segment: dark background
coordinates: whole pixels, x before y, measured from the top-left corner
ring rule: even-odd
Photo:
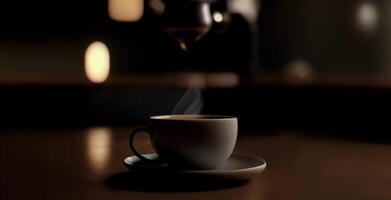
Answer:
[[[51,127],[65,127],[105,125],[127,126],[145,124],[149,115],[170,114],[188,87],[172,79],[173,85],[155,78],[165,74],[196,72],[205,74],[227,72],[235,74],[241,79],[238,84],[225,87],[206,86],[201,88],[204,104],[202,113],[234,115],[239,117],[242,129],[252,130],[267,129],[294,129],[350,132],[355,136],[374,138],[388,138],[387,114],[390,110],[390,80],[389,76],[391,41],[389,12],[390,8],[388,1],[371,1],[369,5],[369,15],[376,15],[374,29],[361,29],[356,17],[364,5],[364,13],[368,11],[367,1],[314,1],[262,0],[256,24],[250,23],[241,13],[228,13],[228,2],[222,0],[212,4],[212,11],[219,11],[230,16],[223,24],[213,24],[211,31],[187,52],[183,52],[178,45],[163,29],[159,20],[146,5],[143,18],[136,22],[117,22],[109,19],[106,0],[39,1],[12,1],[2,2],[0,9],[0,127],[6,128]],[[103,41],[109,46],[111,58],[111,75],[106,83],[97,85],[88,82],[83,71],[84,50],[92,41]],[[140,83],[132,84],[136,76]],[[144,81],[152,84],[142,85]]]
[[[223,27],[213,26],[212,31],[187,53],[182,52],[177,43],[163,29],[158,16],[154,15],[146,0],[144,15],[138,22],[118,22],[111,19],[108,14],[108,0],[94,0],[78,1],[74,0],[57,2],[42,0],[32,2],[23,0],[17,2],[9,1],[2,3],[0,18],[0,40],[3,44],[1,49],[3,53],[0,58],[2,60],[1,67],[3,71],[20,69],[22,73],[27,69],[37,74],[36,69],[42,71],[51,70],[55,73],[59,71],[70,73],[79,73],[83,66],[83,60],[84,52],[88,45],[95,41],[101,41],[108,45],[111,52],[112,71],[119,74],[136,73],[161,73],[195,71],[204,72],[231,71],[244,74],[249,72],[249,62],[251,55],[251,37],[248,25],[244,19],[239,14],[233,14],[229,25]],[[224,10],[224,0],[212,5],[212,10]],[[28,58],[30,62],[21,62],[20,58]]]

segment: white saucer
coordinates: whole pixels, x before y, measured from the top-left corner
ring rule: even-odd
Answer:
[[[266,167],[266,161],[261,158],[256,157],[248,155],[233,153],[229,159],[222,165],[216,169],[210,170],[176,170],[170,169],[167,165],[153,166],[148,165],[144,163],[138,158],[135,156],[131,156],[124,159],[124,163],[126,167],[130,170],[146,170],[152,172],[168,172],[178,174],[191,175],[195,175],[212,176],[226,179],[243,180],[249,180],[255,175],[263,172]],[[158,158],[156,154],[144,154],[144,156],[150,159]]]

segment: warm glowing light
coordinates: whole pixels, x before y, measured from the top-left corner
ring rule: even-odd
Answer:
[[[106,128],[95,128],[88,130],[86,140],[87,144],[87,156],[92,169],[93,170],[98,173],[105,169],[109,161],[110,156],[111,152],[111,147],[112,141],[110,129]]]
[[[223,22],[223,15],[219,12],[214,12],[213,14],[213,18],[215,22],[219,23]]]
[[[306,60],[300,59],[297,59],[290,61],[287,65],[285,69],[285,75],[290,78],[305,80],[306,79],[310,79],[313,75],[313,71],[312,67]]]
[[[370,2],[364,2],[364,3],[360,5],[357,11],[357,20],[359,27],[365,31],[370,32],[375,30],[378,24],[379,20],[379,12],[377,7],[374,3]]]
[[[163,0],[149,0],[149,6],[152,10],[153,11],[158,15],[162,15],[165,9],[165,4],[161,1]]]
[[[110,18],[117,21],[128,22],[132,22],[140,20],[143,15],[144,11],[144,0],[109,0],[108,5],[108,9]]]
[[[227,1],[229,11],[235,13],[239,13],[245,17],[247,21],[251,23],[252,24],[256,23],[258,16],[260,6],[259,5],[260,1],[258,0],[230,0],[232,1]]]
[[[85,70],[87,77],[91,82],[98,83],[102,83],[107,80],[108,77],[110,72],[110,56],[108,48],[104,43],[100,42],[95,42],[91,44],[90,44],[86,51],[85,56]]]

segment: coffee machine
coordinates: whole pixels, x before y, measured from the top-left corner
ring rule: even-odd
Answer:
[[[205,72],[214,71],[226,71],[238,73],[243,75],[249,73],[250,63],[254,53],[253,44],[253,33],[247,19],[242,14],[229,7],[231,1],[215,0],[161,0],[165,7],[164,11],[158,12],[160,23],[165,31],[177,41],[182,50],[187,51],[192,51],[190,57],[193,57],[193,64],[196,70]]]
[[[249,1],[254,2],[257,0],[242,0],[238,1],[226,0],[132,0],[131,2],[140,1],[139,10],[143,10],[143,13],[130,10],[122,13],[129,14],[133,14],[127,22],[132,23],[116,23],[124,26],[133,27],[138,27],[137,30],[141,33],[139,39],[132,40],[132,36],[135,37],[134,32],[128,32],[120,37],[114,37],[122,39],[118,43],[127,48],[123,55],[119,56],[121,60],[121,66],[133,66],[120,68],[125,73],[190,72],[232,72],[240,74],[248,74],[250,66],[249,62],[253,56],[253,35],[245,15],[238,11],[238,7],[243,6],[242,1]],[[116,8],[134,8],[137,6],[129,6],[123,5]],[[120,0],[109,0],[109,12],[110,10],[110,2],[120,2]],[[137,57],[134,56],[130,57],[129,54],[137,54]],[[139,49],[143,49],[144,53],[140,53]],[[236,2],[235,6],[231,2]]]
[[[163,0],[165,8],[161,16],[161,22],[165,30],[179,42],[181,48],[185,50],[209,31],[212,25],[212,16],[210,6],[215,0]]]

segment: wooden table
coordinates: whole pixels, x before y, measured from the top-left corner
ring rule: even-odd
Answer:
[[[319,200],[341,199],[345,200],[354,199],[391,199],[391,145],[370,143],[321,137],[309,137],[302,134],[290,132],[283,132],[273,135],[241,133],[236,148],[236,152],[247,153],[262,157],[267,160],[268,164],[266,171],[245,184],[227,186],[223,184],[217,187],[209,188],[202,182],[190,183],[185,180],[181,183],[173,183],[157,180],[161,187],[155,185],[151,187],[145,181],[127,176],[127,170],[122,163],[123,158],[130,154],[127,142],[128,134],[133,128],[108,128],[102,127],[88,129],[38,130],[0,130],[0,199],[118,199],[222,199],[227,200],[231,199],[294,200],[298,199]],[[143,152],[150,152],[151,148],[146,137],[140,136],[136,141]]]

